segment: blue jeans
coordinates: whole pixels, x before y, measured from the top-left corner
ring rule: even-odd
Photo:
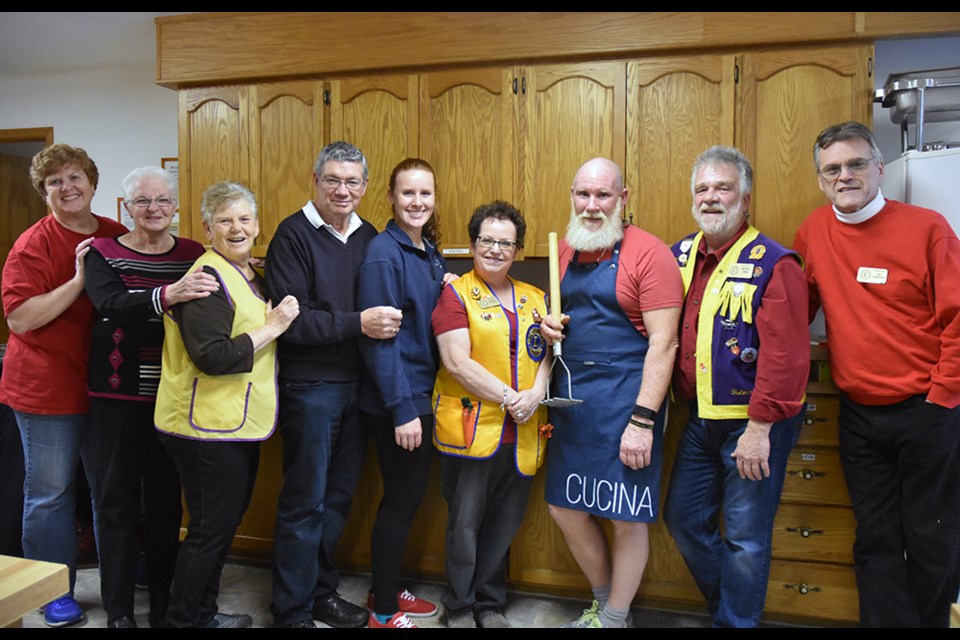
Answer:
[[[24,453],[25,481],[22,543],[25,558],[65,564],[69,567],[71,596],[75,585],[77,556],[76,483],[78,465],[82,459],[87,479],[93,496],[97,494],[93,470],[96,450],[94,436],[89,426],[87,414],[55,415],[43,415],[14,411],[20,432]],[[98,510],[94,501],[94,530],[97,531]]]
[[[680,440],[664,509],[664,519],[706,602],[715,627],[757,627],[764,608],[772,542],[772,529],[783,486],[788,456],[799,434],[801,415],[775,423],[770,430],[769,477],[759,481],[740,479],[732,455],[747,425],[745,420],[701,420],[693,407],[690,420]],[[723,535],[720,529],[721,515],[724,523]]]
[[[310,618],[314,599],[328,595],[335,590],[338,576],[333,559],[351,506],[352,496],[360,477],[366,448],[366,440],[359,424],[357,406],[357,383],[309,382],[280,379],[280,434],[283,440],[283,486],[279,497],[274,553],[272,613],[276,624],[285,624]]]

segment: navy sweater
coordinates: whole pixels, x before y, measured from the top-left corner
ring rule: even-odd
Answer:
[[[392,339],[380,340],[361,337],[360,344],[366,367],[360,394],[360,408],[369,413],[392,416],[394,426],[399,426],[419,416],[432,413],[431,398],[439,361],[439,352],[432,334],[431,315],[441,293],[445,262],[435,246],[425,241],[426,251],[416,248],[406,234],[391,220],[383,232],[372,241],[360,271],[359,288],[359,309],[386,304],[401,309],[403,316],[399,334]]]
[[[368,245],[377,234],[375,227],[366,221],[343,243],[324,228],[314,227],[301,209],[282,221],[269,245],[265,271],[269,296],[275,305],[286,295],[294,295],[300,303],[300,314],[278,341],[279,376],[290,380],[344,382],[360,380],[362,371],[362,360],[356,342],[361,334],[360,313],[356,297],[358,272]]]

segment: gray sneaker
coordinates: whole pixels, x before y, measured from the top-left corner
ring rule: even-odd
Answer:
[[[455,611],[447,610],[445,614],[446,628],[476,628],[474,616],[471,608],[459,611]]]
[[[584,610],[578,619],[571,622],[560,625],[560,628],[602,628],[599,619],[599,604],[597,600],[593,600],[590,608]]]
[[[211,621],[205,626],[208,628],[247,628],[252,627],[253,623],[252,616],[245,614],[231,614],[217,613]]]
[[[478,615],[476,619],[476,626],[479,628],[512,628],[512,626],[506,618],[500,611],[494,610],[488,610]]]

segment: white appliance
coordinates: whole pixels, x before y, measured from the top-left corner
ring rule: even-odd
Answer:
[[[935,210],[945,216],[951,224],[956,233],[960,237],[960,199],[957,195],[957,186],[960,181],[960,147],[926,151],[908,150],[897,159],[885,164],[885,171],[882,184],[882,193],[887,198]]]

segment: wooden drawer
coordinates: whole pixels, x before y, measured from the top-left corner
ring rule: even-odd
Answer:
[[[839,397],[835,396],[810,394],[807,398],[804,417],[798,442],[798,446],[839,446],[839,426],[838,422],[839,406]]]
[[[803,446],[798,444],[789,455],[783,493],[781,501],[820,505],[849,506],[850,502],[839,458],[838,449]]]
[[[774,558],[809,561],[853,564],[852,548],[855,537],[855,519],[851,509],[844,507],[829,507],[781,503],[774,522],[772,553]]]
[[[858,597],[855,575],[852,566],[774,560],[771,565],[765,612],[812,619],[840,621],[855,623],[859,620]]]

